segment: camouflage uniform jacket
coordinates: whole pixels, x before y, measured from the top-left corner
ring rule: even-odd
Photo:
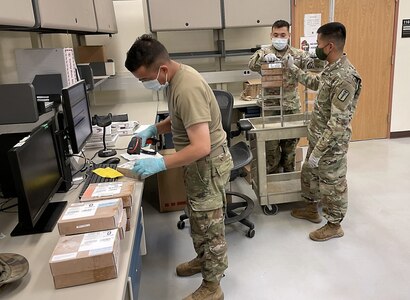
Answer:
[[[271,44],[269,47],[264,47],[254,53],[251,58],[248,64],[250,70],[261,73],[261,64],[265,55],[269,53],[274,53],[278,58],[282,58],[289,54],[294,58],[295,65],[302,69],[311,69],[318,68],[323,69],[324,63],[316,59],[311,58],[308,52],[289,46],[288,45],[285,51],[279,51],[275,49]],[[297,88],[298,86],[298,81],[295,75],[285,70],[284,74],[283,91],[283,106],[284,110],[300,110],[300,99]]]
[[[298,77],[299,82],[305,85],[312,90],[319,90],[315,103],[308,129],[308,139],[310,144],[314,146],[313,155],[319,158],[323,156],[326,152],[336,146],[346,153],[352,132],[351,127],[351,121],[356,108],[362,86],[361,82],[361,78],[357,71],[344,54],[339,60],[325,67],[321,74],[310,74],[305,72],[294,66],[289,70]]]

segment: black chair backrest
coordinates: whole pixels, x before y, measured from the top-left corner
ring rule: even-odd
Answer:
[[[223,128],[227,135],[227,138],[228,146],[230,146],[231,128],[231,123],[234,99],[231,93],[227,91],[219,90],[213,90],[215,96],[219,106],[221,113],[222,121],[221,119]]]

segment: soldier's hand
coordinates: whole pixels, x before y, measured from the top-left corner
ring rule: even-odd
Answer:
[[[312,154],[309,157],[308,161],[308,165],[312,168],[317,168],[319,163],[320,158],[316,157]]]
[[[142,180],[143,179],[159,172],[166,170],[166,166],[163,157],[159,157],[161,158],[151,158],[137,159],[132,170],[136,173],[141,176]]]
[[[157,135],[157,129],[155,125],[150,125],[145,129],[137,133],[136,132],[136,136],[141,138],[142,140],[142,147],[145,147],[147,139],[153,137]]]
[[[264,56],[264,60],[269,63],[276,62],[274,61],[278,60],[277,56],[273,53],[269,53]]]
[[[294,59],[292,55],[288,54],[283,58],[283,61],[284,67],[289,69],[293,67],[294,65],[295,67],[294,60]]]

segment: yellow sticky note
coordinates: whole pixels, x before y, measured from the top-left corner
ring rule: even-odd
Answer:
[[[123,174],[116,170],[109,167],[105,167],[107,168],[98,168],[94,170],[93,171],[93,172],[102,177],[109,178],[113,178],[122,177],[123,175]]]

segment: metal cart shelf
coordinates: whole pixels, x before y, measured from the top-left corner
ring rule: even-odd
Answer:
[[[256,194],[264,213],[268,215],[276,214],[278,210],[277,204],[300,201],[301,187],[301,172],[297,171],[285,173],[271,174],[267,174],[266,161],[266,152],[265,145],[267,141],[298,138],[307,136],[307,127],[310,117],[308,110],[307,92],[305,95],[305,113],[285,115],[283,113],[283,73],[280,69],[283,65],[275,63],[262,65],[262,86],[261,97],[259,101],[262,111],[262,117],[248,119],[254,129],[249,130],[250,146],[254,158],[251,169],[252,177],[252,187]],[[265,105],[265,101],[277,98],[279,106],[274,106],[270,107]],[[280,111],[280,115],[276,116],[265,116],[265,110],[276,110]],[[265,92],[273,87],[277,89],[278,93],[273,96]],[[273,81],[264,80],[264,75],[277,77]]]

